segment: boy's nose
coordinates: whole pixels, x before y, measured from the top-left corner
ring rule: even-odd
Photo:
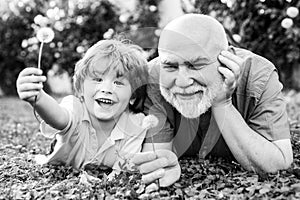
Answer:
[[[178,72],[176,78],[175,82],[176,86],[184,88],[184,87],[188,87],[194,83],[192,82],[194,82],[192,77],[190,73],[186,68],[187,67],[181,66],[183,67],[180,67]]]
[[[112,94],[113,90],[112,84],[107,81],[103,81],[105,82],[101,82],[103,83],[99,85],[99,88],[102,93],[108,94]]]

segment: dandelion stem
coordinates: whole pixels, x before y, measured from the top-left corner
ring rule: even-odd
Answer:
[[[156,157],[157,159],[158,157],[156,153],[154,144],[153,139],[153,135],[151,135],[151,140],[153,152],[155,153]],[[160,184],[159,179],[157,179],[157,183],[156,183],[158,187],[158,192],[160,189]]]
[[[39,50],[38,63],[38,69],[41,69],[41,65],[42,51],[44,43],[42,40]],[[34,100],[33,107],[33,111],[34,115],[37,120],[38,121],[40,122],[38,115],[37,115],[35,106],[36,106],[37,97],[36,95]]]
[[[39,50],[38,64],[38,69],[41,69],[41,63],[42,51],[44,43],[45,42],[41,42],[41,44]]]

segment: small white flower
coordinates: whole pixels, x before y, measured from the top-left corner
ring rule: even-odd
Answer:
[[[119,21],[123,23],[125,23],[129,20],[130,16],[130,13],[124,13],[119,16]]]
[[[23,40],[21,46],[23,47],[21,48],[26,48],[28,45],[28,40]]]
[[[37,31],[37,39],[41,42],[47,43],[51,42],[54,38],[54,32],[51,28],[45,27],[41,28]]]
[[[143,121],[142,126],[144,129],[149,129],[157,126],[158,124],[158,119],[153,115],[149,115],[145,117]]]
[[[297,17],[299,13],[299,9],[295,7],[291,6],[293,7],[289,7],[286,12],[289,17],[293,18]]]
[[[233,36],[232,36],[235,42],[240,43],[242,38],[241,37],[239,34],[233,34]]]
[[[77,52],[79,53],[83,53],[85,50],[86,49],[82,46],[78,46],[76,49]]]
[[[284,18],[281,22],[281,26],[286,29],[290,28],[293,24],[293,20],[289,18]]]
[[[150,12],[154,12],[157,11],[157,7],[153,5],[149,6],[149,8]]]

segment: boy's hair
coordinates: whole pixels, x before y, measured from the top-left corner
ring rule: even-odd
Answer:
[[[116,40],[112,39],[110,40],[102,40],[98,42],[88,49],[83,58],[76,63],[75,68],[73,79],[73,83],[76,97],[80,97],[82,90],[83,82],[86,77],[93,74],[93,72],[90,68],[100,59],[104,58],[109,59],[109,63],[105,70],[105,71],[113,69],[117,71],[117,74],[124,75],[128,78],[133,92],[131,98],[135,100],[133,105],[129,105],[129,109],[134,112],[139,112],[143,111],[143,106],[146,94],[146,86],[148,78],[148,74],[147,61],[143,54],[143,49],[140,47],[131,43],[129,40]]]

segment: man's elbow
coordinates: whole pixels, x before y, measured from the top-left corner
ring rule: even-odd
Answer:
[[[252,166],[252,171],[254,171],[257,173],[275,173],[281,170],[285,170],[291,167],[291,166],[293,162],[293,155],[292,151],[288,153],[283,154],[285,155],[273,157],[271,161],[268,163],[271,163],[266,165],[264,164],[259,167],[260,166]]]
[[[293,162],[293,155],[292,150],[291,152],[284,155],[284,159],[280,159],[282,160],[278,161],[277,170],[275,167],[274,172],[276,172],[280,170],[284,170],[290,168]]]

